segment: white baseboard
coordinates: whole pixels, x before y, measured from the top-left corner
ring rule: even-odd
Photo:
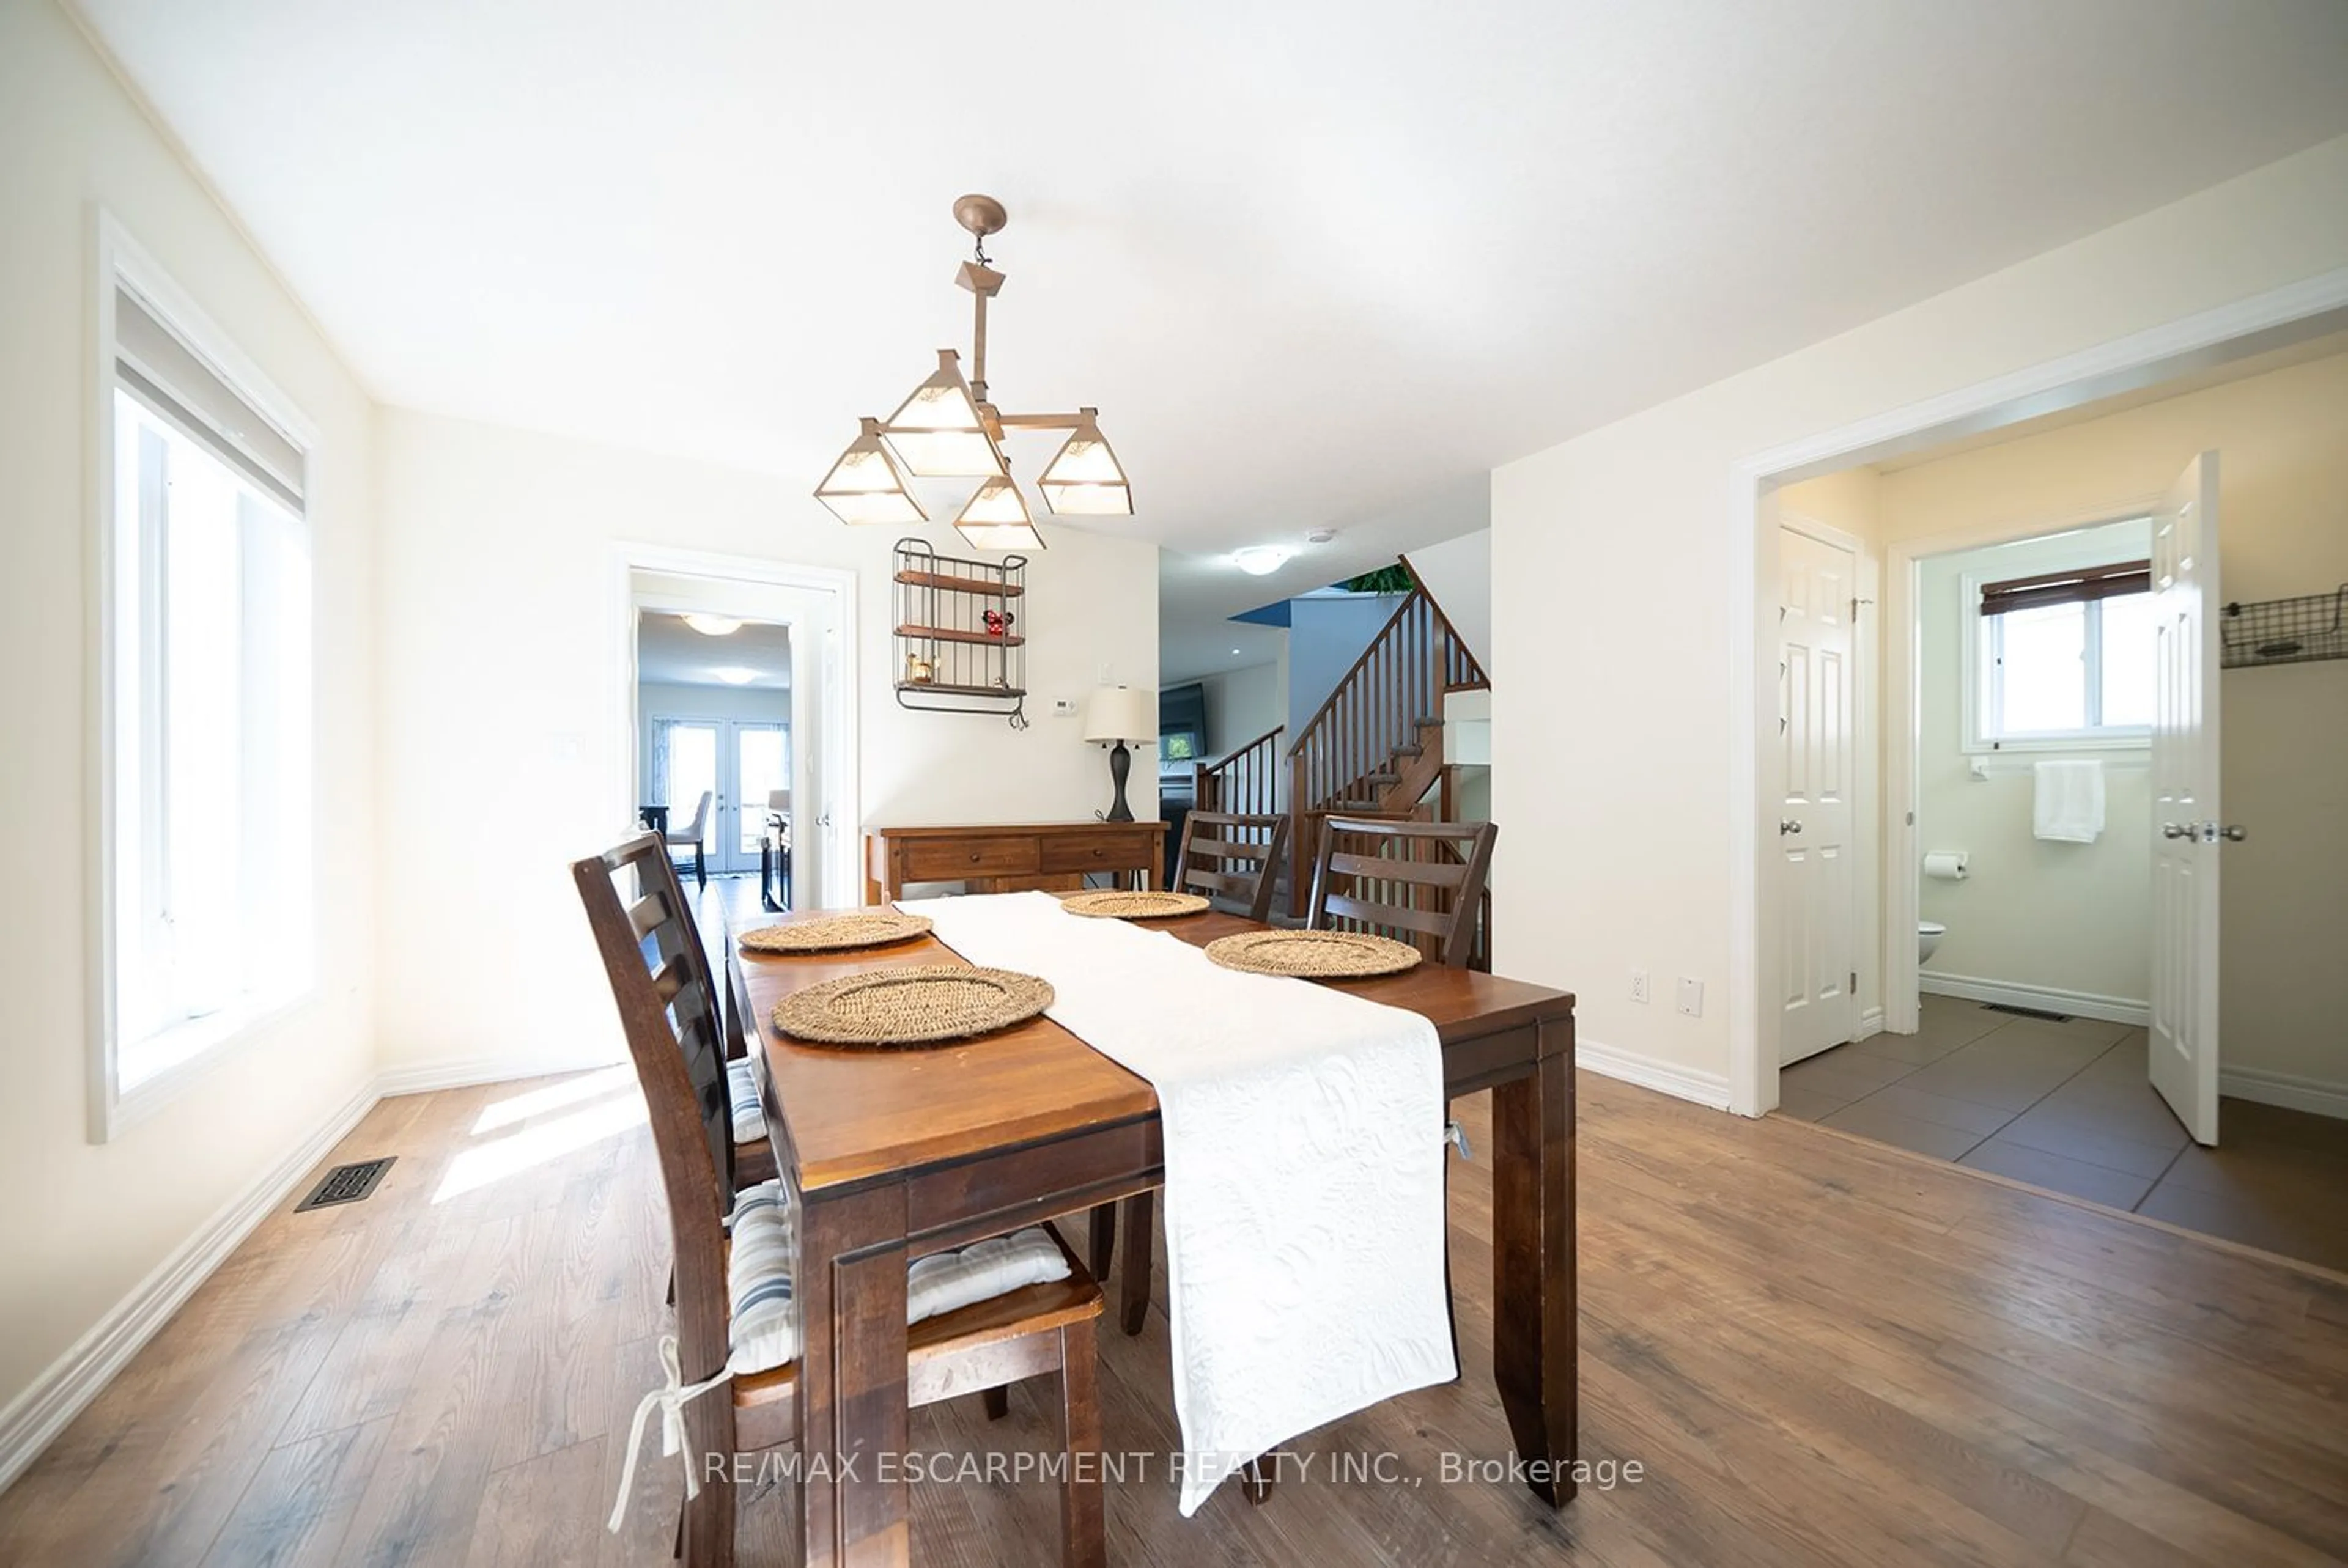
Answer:
[[[510,1081],[611,1067],[626,1060],[623,1055],[551,1060],[500,1057],[447,1058],[386,1071],[377,1076],[377,1092],[387,1098],[489,1083]]]
[[[2348,1119],[2348,1083],[2332,1082],[2264,1070],[2220,1068],[2219,1092],[2224,1095],[2334,1118]]]
[[[1577,1040],[1575,1053],[1576,1065],[1607,1076],[1725,1112],[1730,1104],[1726,1076],[1700,1071],[1615,1049],[1586,1040]]]
[[[380,1091],[371,1081],[300,1143],[203,1224],[0,1413],[0,1490],[5,1490],[104,1388],[264,1218],[270,1214],[378,1102]]]
[[[2149,1005],[2143,1000],[1948,974],[1929,969],[1919,970],[1920,989],[1926,993],[2025,1008],[2143,1027],[2149,1023]]]
[[[1862,1041],[1885,1031],[1885,1010],[1879,1006],[1865,1009],[1860,1016],[1858,1031],[1852,1042]]]

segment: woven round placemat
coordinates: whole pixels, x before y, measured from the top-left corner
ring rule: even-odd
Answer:
[[[772,1020],[780,1031],[798,1040],[886,1050],[966,1039],[1001,1030],[1042,1013],[1055,1000],[1053,988],[1042,979],[1008,970],[957,965],[927,965],[871,971],[806,988],[788,996],[775,1008]]]
[[[792,924],[766,927],[744,932],[736,940],[744,950],[774,953],[808,953],[870,948],[909,939],[931,932],[933,923],[929,917],[888,911],[871,911],[841,914]]]
[[[1219,938],[1202,949],[1210,959],[1225,968],[1247,972],[1309,979],[1363,978],[1405,971],[1421,963],[1423,953],[1408,944],[1373,935],[1343,931],[1276,929],[1243,933]]]
[[[1156,918],[1190,915],[1210,909],[1210,900],[1199,895],[1169,891],[1097,890],[1069,895],[1063,898],[1063,907],[1071,913],[1089,917],[1125,918]]]

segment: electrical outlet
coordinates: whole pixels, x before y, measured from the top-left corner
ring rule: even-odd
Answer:
[[[1677,986],[1677,1009],[1679,1013],[1691,1018],[1702,1017],[1704,985],[1700,980],[1681,977]]]
[[[1631,972],[1630,984],[1630,999],[1635,1003],[1647,1004],[1651,1001],[1649,972],[1643,969],[1635,969]]]

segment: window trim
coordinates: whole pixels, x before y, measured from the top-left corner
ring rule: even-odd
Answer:
[[[116,1009],[118,955],[117,822],[125,804],[112,743],[118,719],[115,700],[119,620],[116,613],[116,290],[124,286],[138,295],[214,372],[304,450],[304,518],[311,519],[327,466],[315,423],[251,360],[108,210],[91,205],[86,428],[92,433],[86,453],[86,606],[85,775],[91,802],[85,843],[87,1116],[88,1142],[104,1144],[153,1114],[290,1012],[315,999],[321,990],[316,964],[296,991],[174,1026],[153,1038],[195,1040],[189,1053],[126,1091],[120,1082]],[[309,697],[311,745],[302,763],[310,798],[318,799],[317,696],[314,682]],[[321,906],[315,815],[307,871],[311,907]],[[313,614],[309,633],[314,670],[320,618]]]
[[[2018,737],[1992,736],[1987,729],[1994,694],[1982,679],[1987,639],[1996,633],[2001,616],[1982,613],[1982,589],[1998,581],[1989,571],[1971,571],[1960,576],[1961,755],[1993,756],[2016,753],[2149,753],[2151,726],[2097,726],[2068,731],[2038,733]],[[2081,597],[2080,601],[2094,629],[2087,644],[2087,667],[2083,673],[2091,712],[2100,697],[2101,597]],[[2117,564],[2098,561],[2081,570]],[[2125,517],[2108,519],[2114,523],[2137,520]]]

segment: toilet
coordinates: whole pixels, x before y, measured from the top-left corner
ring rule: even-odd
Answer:
[[[1947,930],[1944,923],[1919,920],[1919,964],[1930,961]]]

